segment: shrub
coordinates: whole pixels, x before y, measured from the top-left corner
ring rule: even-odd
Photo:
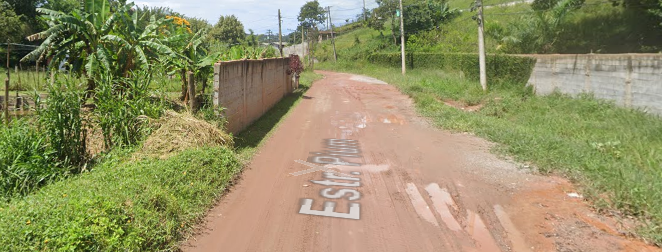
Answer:
[[[465,53],[424,53],[410,52],[406,54],[406,63],[409,68],[436,68],[462,71],[466,77],[473,80],[479,80],[479,60],[477,54]],[[486,56],[486,62],[488,79],[492,82],[502,83],[525,84],[528,80],[533,69],[535,62],[535,58],[496,54]],[[373,63],[385,66],[400,67],[401,63],[401,55],[398,53],[376,53],[369,56],[369,61]]]

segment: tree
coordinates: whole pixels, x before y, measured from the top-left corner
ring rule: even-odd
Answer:
[[[317,0],[314,1],[310,1],[303,5],[300,10],[300,14],[298,16],[298,20],[304,28],[308,28],[317,27],[317,24],[323,24],[326,20],[326,11],[322,8]]]
[[[14,12],[9,4],[3,1],[0,1],[0,38],[4,38],[4,41],[0,41],[0,43],[6,43],[8,39],[13,42],[18,42],[22,40],[22,28],[24,24],[20,19],[20,16]]]
[[[399,9],[398,0],[375,0],[378,4],[378,8],[375,8],[373,18],[369,21],[368,26],[376,30],[380,30],[380,31],[384,29],[384,24],[388,18],[391,20],[391,26],[392,31],[391,33],[394,44],[397,44],[396,34],[399,34],[399,26],[395,25],[396,18],[395,14],[397,9]]]
[[[427,30],[438,28],[444,22],[446,22],[455,17],[459,12],[454,9],[450,9],[448,5],[445,1],[431,1],[421,4],[411,4],[404,8],[405,17],[404,22],[405,34],[406,36]]]
[[[46,0],[5,0],[5,2],[9,3],[14,11],[18,15],[23,15],[28,23],[32,26],[37,26],[38,22],[39,22],[37,18],[39,14],[36,9],[44,4]]]
[[[209,33],[210,36],[218,41],[229,44],[238,44],[244,40],[246,35],[245,33],[243,24],[239,21],[237,17],[233,15],[227,16],[220,16],[218,22],[214,26]]]
[[[190,28],[194,34],[198,32],[203,29],[210,30],[212,27],[213,26],[206,21],[208,20],[192,17],[194,18],[185,18],[189,21],[190,27]]]
[[[248,47],[249,46],[251,47],[255,47],[259,46],[258,39],[258,37],[257,37],[252,29],[249,29],[249,34],[247,40]]]
[[[562,31],[562,26],[569,14],[576,10],[577,2],[582,0],[560,0],[550,10],[535,12],[533,18],[529,17],[524,17],[504,28],[497,24],[489,24],[487,31],[487,35],[499,41],[501,50],[511,53],[550,53],[554,51],[555,45],[559,38]]]
[[[80,9],[81,5],[80,6],[81,1],[79,0],[49,0],[41,7],[53,10],[60,11],[65,13],[69,13],[75,9]]]
[[[549,10],[555,7],[560,1],[561,0],[534,0],[532,4],[531,3],[531,8],[536,11],[544,11]],[[573,8],[579,8],[584,4],[585,0],[575,0],[577,1],[572,1],[570,5],[572,9]]]

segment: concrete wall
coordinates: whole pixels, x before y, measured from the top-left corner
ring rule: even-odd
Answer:
[[[595,54],[586,54],[576,55],[526,55],[537,58],[537,62],[527,84],[534,86],[537,94],[550,94],[556,89],[563,93],[574,95],[581,93],[593,93],[598,98],[616,101],[617,105],[628,107],[640,108],[645,111],[662,116],[662,54],[615,54],[611,55]]]
[[[298,44],[293,45],[289,46],[283,48],[283,54],[286,56],[291,54],[295,54],[298,55],[303,58],[306,54],[308,52],[306,52],[308,45],[307,41],[306,43]]]
[[[221,112],[228,120],[227,130],[235,134],[244,129],[265,113],[287,94],[293,91],[291,76],[285,73],[289,66],[289,58],[273,58],[275,59],[247,60],[221,62],[214,64],[214,105],[226,108]]]

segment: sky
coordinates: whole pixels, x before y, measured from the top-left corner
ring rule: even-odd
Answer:
[[[168,7],[179,13],[183,14],[190,17],[196,17],[206,19],[212,25],[216,23],[221,15],[233,15],[237,16],[244,26],[245,30],[252,29],[258,34],[266,34],[267,30],[271,30],[274,34],[278,34],[278,9],[281,9],[281,14],[283,18],[283,25],[282,30],[283,34],[288,34],[296,28],[298,23],[297,19],[300,9],[307,1],[305,0],[135,0],[135,4],[139,6],[157,6]],[[356,15],[360,14],[363,7],[363,0],[318,0],[321,7],[331,6],[331,13],[332,21],[335,26],[344,25],[347,19],[355,19]],[[366,8],[371,9],[378,6],[374,0],[365,0]]]

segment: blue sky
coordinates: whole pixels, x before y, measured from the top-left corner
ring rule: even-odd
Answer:
[[[220,15],[229,15],[233,14],[238,17],[243,24],[246,30],[253,29],[256,33],[263,34],[270,30],[277,34],[278,30],[277,14],[279,8],[283,17],[283,34],[287,34],[296,28],[298,22],[296,19],[300,9],[307,1],[305,0],[250,0],[135,0],[135,3],[140,6],[165,6],[185,15],[195,17],[206,19],[212,24],[216,23]],[[331,6],[331,15],[336,26],[344,24],[346,19],[353,19],[360,13],[363,6],[363,0],[318,0],[321,6]],[[374,0],[365,0],[366,8],[370,9],[378,6]]]

